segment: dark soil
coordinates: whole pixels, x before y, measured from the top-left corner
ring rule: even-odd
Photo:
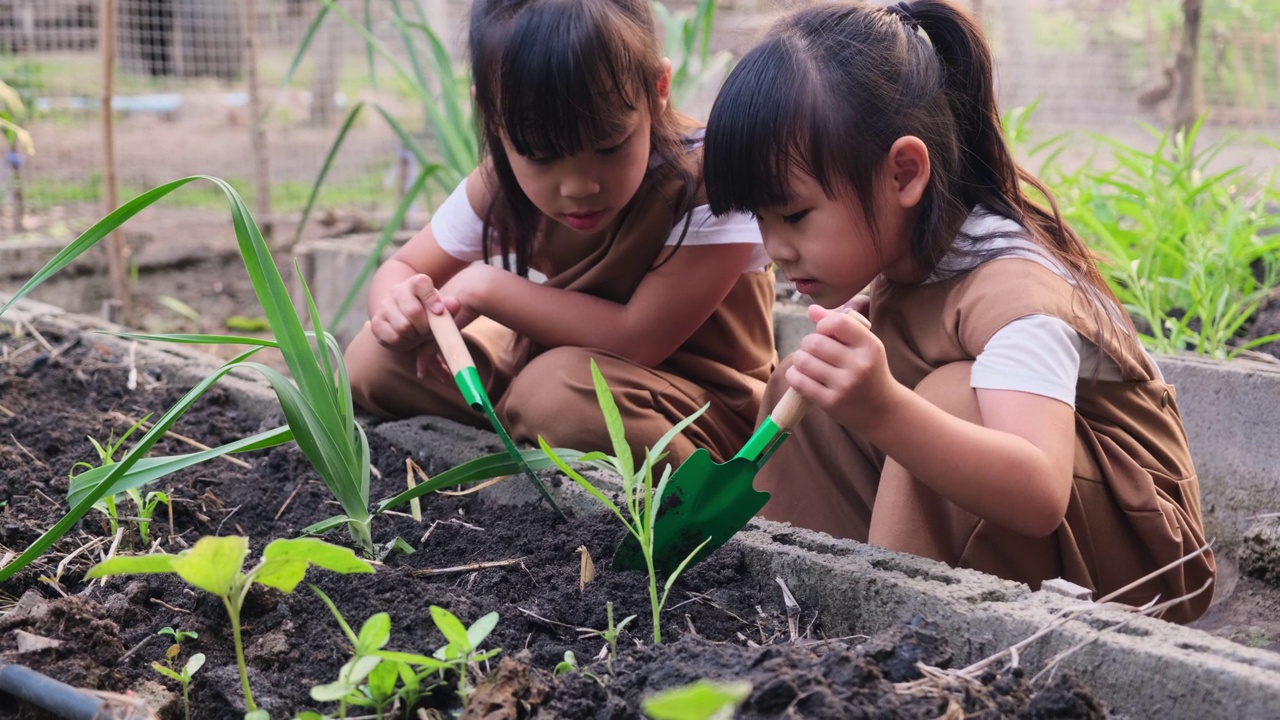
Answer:
[[[382,516],[374,524],[375,542],[401,537],[417,549],[413,555],[391,555],[374,575],[342,576],[313,571],[306,578],[323,589],[355,628],[376,611],[391,614],[393,649],[429,654],[445,642],[430,620],[429,605],[441,605],[468,623],[493,610],[502,618],[485,646],[503,648],[495,673],[474,695],[467,717],[638,718],[640,697],[703,677],[749,679],[754,688],[739,717],[939,717],[955,702],[968,717],[1102,717],[1101,705],[1071,680],[1035,689],[1014,672],[925,691],[895,691],[893,683],[919,677],[916,661],[945,668],[952,658],[947,642],[922,619],[860,644],[823,640],[822,618],[805,618],[805,639],[791,643],[778,586],[745,580],[742,552],[730,543],[675,584],[664,620],[664,646],[652,647],[645,577],[609,568],[622,531],[605,515],[561,521],[544,506],[515,507],[490,504],[475,496],[429,498],[421,525],[405,515]],[[111,544],[104,517],[93,512],[40,560],[0,587],[11,606],[0,620],[0,662],[21,662],[77,687],[160,698],[164,718],[181,717],[181,704],[171,682],[161,682],[149,664],[162,658],[169,641],[155,635],[164,626],[200,633],[182,652],[203,652],[209,659],[190,690],[196,718],[240,718],[243,711],[229,624],[219,601],[168,576],[124,576],[87,586],[81,577]],[[68,472],[74,462],[96,460],[86,436],[103,439],[128,427],[109,413],[158,416],[188,388],[168,383],[163,369],[139,367],[139,389],[127,391],[125,361],[104,346],[78,342],[53,359],[29,338],[0,334],[0,532],[0,553],[21,551],[64,512]],[[177,553],[203,535],[244,534],[252,539],[251,563],[264,545],[335,513],[337,507],[294,445],[248,455],[251,471],[220,460],[163,479],[174,500],[173,531],[163,508],[152,526],[152,542],[162,550]],[[308,688],[334,680],[350,649],[338,625],[316,595],[303,585],[291,595],[256,589],[244,610],[245,646],[255,698],[275,716],[315,707]],[[215,388],[174,429],[211,446],[269,427],[238,412],[225,393]],[[375,499],[403,489],[404,460],[410,453],[371,434]],[[604,643],[573,628],[605,629],[607,601],[613,603],[616,619],[637,615],[622,636],[612,674],[603,660],[592,662]],[[505,567],[422,576],[415,571],[505,560],[517,561]],[[550,675],[568,649],[603,685],[584,674]],[[579,588],[580,545],[590,550],[599,579]],[[48,716],[0,697],[0,717],[43,718]],[[439,688],[426,698],[423,708],[457,708],[452,689]],[[55,647],[19,653],[19,631],[55,642]],[[145,550],[131,526],[119,551]],[[157,451],[166,455],[191,450],[182,442],[166,441]],[[59,562],[88,543],[95,543],[59,570]],[[444,470],[428,457],[427,473]],[[55,348],[65,339],[47,337]]]

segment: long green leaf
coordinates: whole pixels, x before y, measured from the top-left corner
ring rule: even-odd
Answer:
[[[336,327],[340,324],[364,286],[380,264],[383,251],[389,244],[396,230],[401,227],[405,216],[414,201],[422,192],[426,182],[440,167],[439,165],[423,166],[412,186],[401,200],[391,218],[384,227],[377,241],[362,266],[360,271],[330,321],[331,326]]]
[[[293,241],[295,245],[300,239],[320,191],[321,187],[331,168],[338,152],[345,140],[348,133],[365,105],[364,101],[359,101],[351,109],[344,120],[334,141],[331,145],[326,155],[318,175],[310,191],[295,231]],[[326,13],[328,9],[326,5],[321,11]]]
[[[105,495],[115,495],[127,490],[139,488],[162,477],[223,455],[261,450],[287,443],[294,438],[287,426],[267,431],[205,451],[172,456],[140,459],[131,470],[118,478],[106,491]],[[104,465],[84,472],[70,479],[68,495],[68,503],[73,506],[79,504],[111,470],[112,465]]]
[[[288,68],[280,86],[281,91],[289,86],[297,69],[310,46],[316,33],[322,24],[329,10],[328,5],[322,5],[319,9],[316,16],[308,28]],[[266,117],[274,103],[274,99],[263,109],[263,117]],[[277,97],[281,95],[281,92],[277,92]]]
[[[519,474],[523,469],[510,454],[503,452],[479,457],[438,474],[428,482],[419,484],[413,488],[378,503],[375,510],[379,513],[397,507],[436,490],[479,482],[507,475]],[[541,450],[521,450],[519,454],[530,469],[535,471],[554,467],[555,463]],[[586,454],[576,450],[556,448],[555,452],[565,461],[571,463],[577,462]]]

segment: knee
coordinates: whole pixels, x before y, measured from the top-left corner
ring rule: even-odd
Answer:
[[[344,353],[344,359],[353,400],[357,406],[381,416],[388,416],[382,397],[390,375],[388,370],[393,361],[390,351],[380,345],[372,335],[366,322],[364,327],[347,347]]]
[[[581,412],[584,402],[595,404],[594,386],[591,377],[589,356],[580,347],[557,347],[542,353],[529,362],[512,380],[502,401],[505,411],[517,422],[528,428],[550,428],[563,423],[566,413]],[[589,419],[578,417],[577,421],[590,423]]]
[[[970,385],[973,361],[960,361],[944,365],[932,371],[915,386],[915,392],[936,406],[950,414],[968,420],[980,422],[981,417],[976,394]]]

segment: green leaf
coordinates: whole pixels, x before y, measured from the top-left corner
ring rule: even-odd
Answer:
[[[521,473],[523,468],[506,451],[479,457],[438,474],[428,482],[419,484],[413,488],[376,504],[376,513],[392,509],[436,490],[474,483],[498,477]],[[520,456],[531,470],[537,471],[557,466],[542,449],[520,450]],[[555,454],[565,462],[577,462],[585,453],[569,449],[554,449]]]
[[[248,539],[240,536],[201,537],[192,548],[176,556],[172,561],[173,571],[190,584],[220,597],[226,597],[230,595],[248,554]]]
[[[606,381],[593,358],[589,362],[598,403],[603,414],[618,464],[618,471],[626,483],[630,483],[634,473],[634,463],[631,450],[625,436],[625,428],[618,408]]]
[[[473,649],[479,648],[484,641],[491,633],[496,626],[499,620],[499,615],[496,611],[486,614],[473,623],[466,631],[469,647]]]
[[[187,678],[191,678],[197,672],[205,665],[206,658],[203,653],[195,653],[186,662],[183,669],[183,673]]]
[[[733,709],[748,698],[752,691],[752,683],[745,681],[723,682],[699,680],[691,684],[663,691],[644,699],[641,704],[643,711],[654,720],[708,720],[731,717]]]
[[[383,700],[389,698],[394,695],[398,679],[398,664],[391,661],[386,661],[376,658],[380,661],[369,674],[367,683],[369,692],[376,700]]]
[[[367,619],[361,627],[356,646],[356,654],[365,655],[375,650],[383,649],[389,640],[391,628],[391,622],[389,614],[385,612],[379,612]]]
[[[253,577],[255,582],[291,593],[304,576],[307,569],[312,564],[340,574],[373,573],[373,566],[356,556],[351,549],[330,544],[315,538],[278,539],[269,544],[263,551],[263,563]]]
[[[356,635],[349,625],[345,620],[331,599],[320,588],[313,584],[309,584],[310,589],[318,596],[334,616],[350,643],[354,646],[358,645],[358,639]]]
[[[378,657],[404,663],[411,666],[421,667],[433,671],[449,669],[454,666],[435,658],[411,653],[392,651],[378,650],[372,654]]]
[[[430,612],[434,623],[448,641],[448,648],[454,650],[454,653],[445,652],[447,657],[460,657],[469,654],[473,648],[470,644],[466,628],[458,618],[446,609],[435,605],[430,605]]]
[[[315,686],[310,689],[310,695],[312,699],[318,702],[336,702],[341,700],[357,690],[356,684],[342,679],[329,683]]]
[[[240,315],[234,315],[227,317],[224,321],[224,325],[227,329],[245,332],[265,332],[271,329],[269,322],[265,318],[259,317],[252,317]]]
[[[177,557],[169,554],[154,554],[137,556],[117,556],[94,566],[84,576],[86,580],[117,575],[130,574],[155,574],[175,572],[172,561]]]
[[[268,711],[261,709],[256,710],[245,713],[244,720],[271,720]]]
[[[359,101],[354,105],[345,118],[335,139],[328,151],[306,201],[299,221],[296,228],[293,240],[295,246],[300,240],[302,234],[324,181],[330,170],[339,149],[365,105],[364,101]],[[321,7],[321,15],[328,12],[330,6],[326,4]]]
[[[152,662],[151,665],[154,670],[163,676],[178,682],[183,682],[184,680],[183,676],[177,672],[157,662]]]

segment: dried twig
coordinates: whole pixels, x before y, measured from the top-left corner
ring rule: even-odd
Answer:
[[[417,570],[412,573],[416,576],[427,576],[477,571],[483,569],[488,569],[508,567],[519,565],[525,558],[522,557],[508,560],[480,562],[466,565],[442,568]]]
[[[143,647],[151,641],[157,635],[147,635],[134,646],[127,651],[120,657],[118,662],[123,662],[138,652]]]
[[[918,664],[925,677],[917,680],[895,684],[898,690],[909,692],[927,690],[936,690],[940,680],[973,683],[986,669],[1008,656],[1016,664],[1019,653],[1029,645],[1078,617],[1104,608],[1139,614],[1154,615],[1200,594],[1212,585],[1212,579],[1199,589],[1182,596],[1157,604],[1158,597],[1141,607],[1115,602],[1116,598],[1152,579],[1189,561],[1207,552],[1212,543],[1210,542],[1191,553],[1110,593],[1096,601],[1086,602],[1067,608],[1056,613],[1048,624],[1030,636],[1015,644],[959,670],[942,670]],[[1097,639],[1096,635],[1076,645],[1052,659],[1047,667],[1052,667],[1076,650]]]
[[[415,473],[422,478],[424,483],[429,482],[428,476],[417,464],[411,457],[406,457],[406,481],[407,487],[410,491],[416,487],[415,479]],[[421,523],[422,517],[420,499],[415,496],[410,502],[412,516],[416,522]]]
[[[19,449],[36,463],[42,467],[47,467],[44,463],[35,456],[17,440],[15,436],[10,432],[10,437],[13,442]]]
[[[283,503],[274,517],[274,520],[278,521],[284,512],[299,492],[302,486],[307,482],[305,478],[298,483],[290,494]]]
[[[781,588],[787,617],[788,627],[791,641],[794,642],[798,639],[799,633],[798,623],[801,611],[801,609],[785,582],[781,577],[776,577],[775,580]]]
[[[183,614],[191,614],[192,611],[174,606],[164,602],[156,598],[150,598],[149,600],[152,604],[156,604],[169,610]]]
[[[43,348],[50,354],[51,358],[54,357],[55,349],[31,323],[25,318],[19,317],[18,322],[22,324],[32,335]]]
[[[0,405],[0,413],[8,417],[15,417],[16,413],[13,411],[2,405]]]
[[[455,497],[467,496],[506,480],[512,476],[500,476],[473,486],[465,490],[458,491],[436,490],[437,494]]]
[[[142,422],[118,411],[110,411],[107,416],[127,424],[128,426],[139,425],[145,430],[150,430],[153,424],[146,422]],[[165,431],[164,436],[184,443],[203,451],[211,450],[210,447],[190,438],[171,431]],[[252,469],[252,465],[242,460],[226,455],[221,455],[219,458],[234,465],[247,469]]]

